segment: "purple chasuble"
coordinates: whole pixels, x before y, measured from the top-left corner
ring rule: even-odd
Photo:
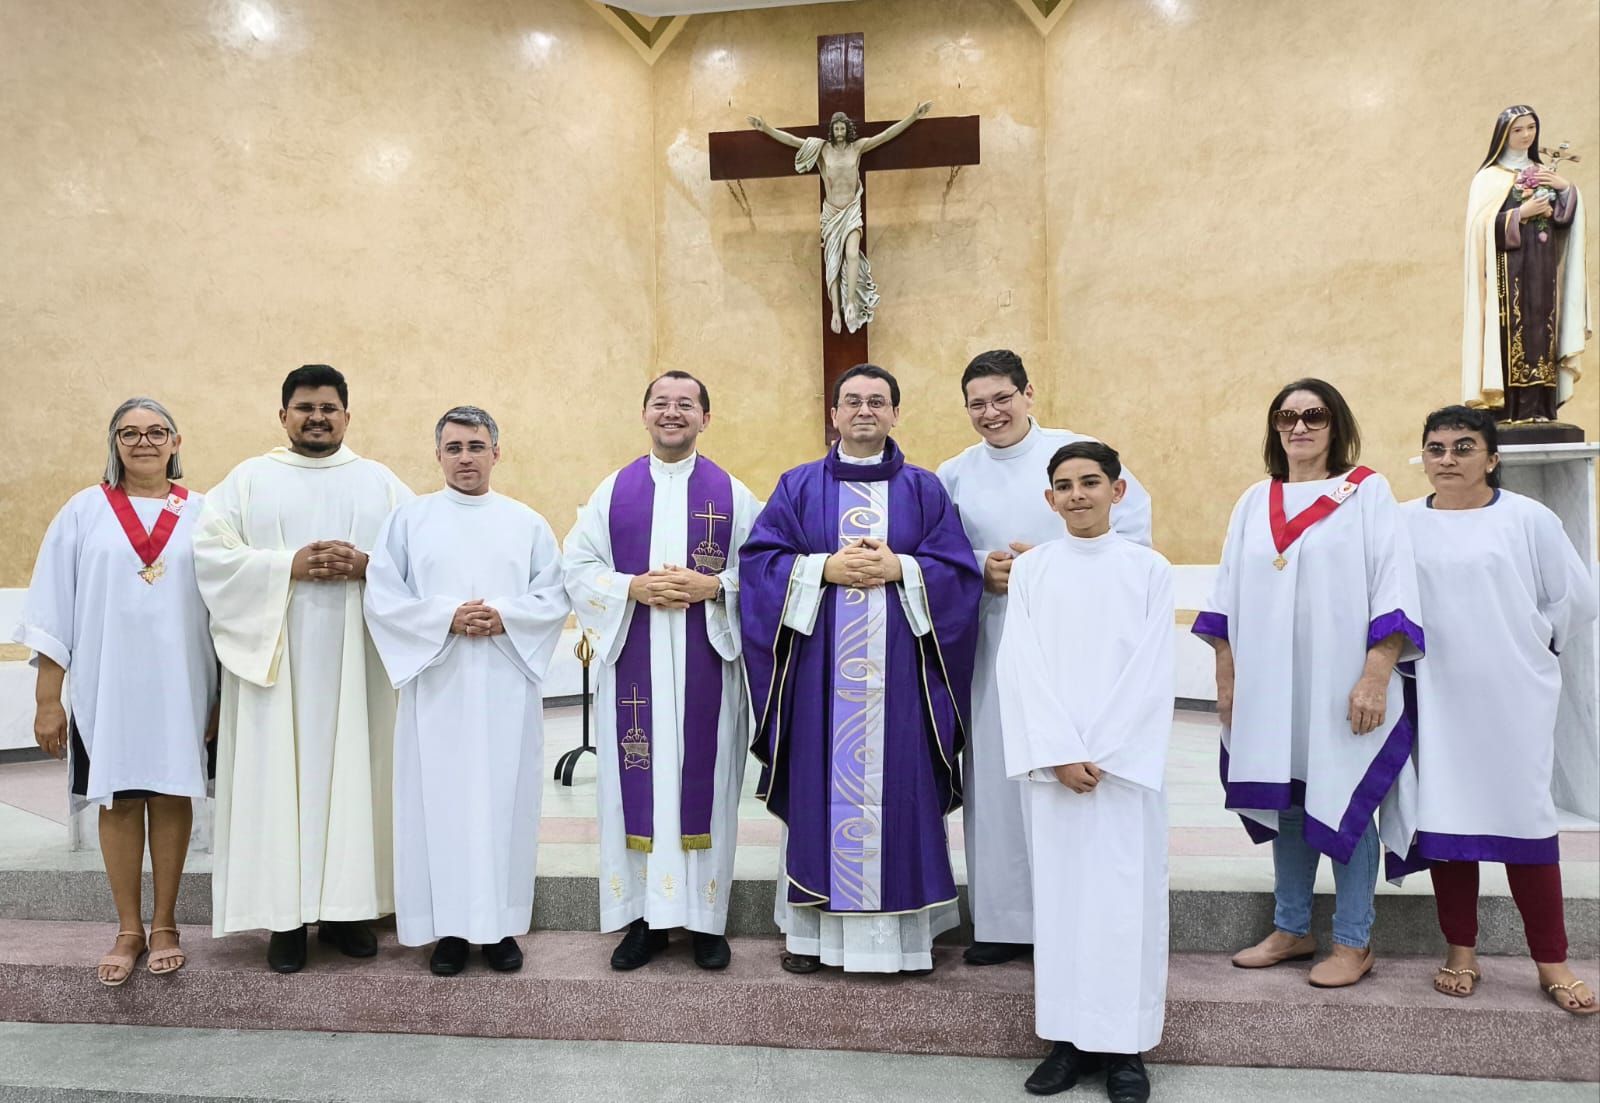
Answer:
[[[722,691],[722,660],[708,640],[705,603],[696,601],[686,611],[684,704],[680,823],[684,850],[710,849],[718,728]],[[668,612],[636,604],[615,670],[619,773],[627,845],[631,850],[653,851],[652,704],[651,619]],[[731,476],[703,456],[698,456],[687,481],[688,539],[682,562],[703,574],[719,574],[727,563],[733,508]],[[624,575],[649,572],[655,486],[648,454],[620,470],[615,479],[608,513],[613,568]]]
[[[741,551],[741,626],[757,724],[753,751],[763,767],[758,793],[789,830],[785,858],[789,902],[842,913],[911,912],[950,901],[956,896],[943,817],[962,801],[958,757],[965,741],[982,581],[954,506],[932,472],[909,465],[891,439],[878,465],[844,464],[835,454],[785,473]],[[791,575],[802,555],[833,552],[859,536],[884,534],[893,551],[916,558],[926,589],[933,630],[917,637],[901,605],[899,583],[865,591],[826,583],[814,630],[806,636],[782,625]]]

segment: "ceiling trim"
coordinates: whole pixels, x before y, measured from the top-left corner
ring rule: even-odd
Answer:
[[[628,11],[618,6],[595,0],[586,0],[588,6],[633,46],[647,64],[652,65],[683,29],[690,17],[685,15],[669,16],[643,16]]]
[[[1060,21],[1074,0],[1013,0],[1017,5],[1043,35],[1047,35]]]

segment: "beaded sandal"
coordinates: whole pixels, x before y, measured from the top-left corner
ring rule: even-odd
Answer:
[[[1556,1005],[1566,1012],[1576,1015],[1588,1015],[1600,1012],[1600,1000],[1583,1007],[1581,998],[1575,990],[1580,986],[1588,987],[1585,982],[1580,979],[1566,984],[1553,984],[1546,986],[1546,991]],[[1573,1006],[1566,1006],[1556,994],[1559,990],[1566,992],[1575,1002]]]
[[[1442,994],[1456,998],[1465,998],[1474,994],[1477,982],[1481,981],[1481,975],[1473,968],[1455,969],[1442,966],[1437,969],[1434,984],[1435,989]],[[1473,984],[1465,992],[1440,986],[1438,979],[1439,975],[1446,975],[1452,978],[1471,977]]]

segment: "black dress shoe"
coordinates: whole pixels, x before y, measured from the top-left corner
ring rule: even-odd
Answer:
[[[783,969],[788,972],[796,974],[808,974],[817,972],[823,967],[819,956],[798,954],[788,952],[784,952],[781,957],[780,962]]]
[[[1106,1054],[1103,1058],[1107,1071],[1106,1084],[1107,1094],[1111,1103],[1147,1103],[1151,1094],[1151,1086],[1141,1055]]]
[[[321,921],[318,928],[318,943],[334,946],[338,951],[346,956],[359,958],[374,957],[377,953],[377,940],[370,927],[361,922],[341,922]]]
[[[728,941],[724,936],[700,932],[692,932],[693,956],[696,965],[703,969],[718,970],[728,967],[731,959],[731,952]]]
[[[286,974],[298,972],[305,966],[307,958],[307,931],[303,925],[290,931],[272,932],[267,955],[268,967],[276,972]]]
[[[470,947],[464,939],[453,936],[445,936],[438,941],[431,954],[429,968],[432,973],[439,976],[452,976],[462,972],[467,961]]]
[[[1069,1042],[1055,1042],[1049,1056],[1037,1066],[1024,1085],[1027,1092],[1036,1095],[1048,1095],[1066,1091],[1074,1087],[1080,1076],[1100,1068],[1098,1055],[1082,1052]]]
[[[612,968],[621,971],[636,969],[648,963],[655,954],[666,948],[669,934],[667,930],[652,930],[644,919],[640,918],[630,924],[627,932],[612,954],[610,962]]]
[[[485,960],[493,970],[499,972],[509,972],[521,970],[523,963],[523,954],[515,938],[508,936],[493,945],[485,944],[482,949]]]
[[[963,952],[963,959],[966,964],[976,966],[985,966],[1006,963],[1031,953],[1033,947],[1029,944],[994,942],[975,942]]]

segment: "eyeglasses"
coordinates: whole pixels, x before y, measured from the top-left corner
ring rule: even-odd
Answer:
[[[966,408],[969,413],[975,416],[981,415],[991,407],[1000,412],[1006,411],[1020,392],[1014,389],[1007,394],[999,396],[989,400],[977,400],[966,403]]]
[[[692,399],[681,399],[674,401],[670,401],[663,399],[653,400],[647,407],[653,413],[664,413],[670,410],[686,414],[694,413],[700,409],[698,402]]]
[[[135,447],[143,440],[147,440],[151,446],[159,447],[165,444],[172,435],[171,431],[163,426],[154,426],[146,430],[141,430],[131,426],[117,430],[116,439],[123,445],[130,448]]]
[[[308,417],[316,412],[326,418],[343,413],[345,409],[340,405],[331,403],[315,404],[306,402],[296,404],[289,408],[304,417]]]
[[[1314,431],[1326,429],[1331,421],[1331,411],[1322,405],[1301,410],[1283,409],[1274,411],[1271,416],[1272,425],[1277,432],[1292,432],[1298,422],[1304,424],[1307,430]]]
[[[1423,446],[1422,454],[1428,458],[1437,460],[1443,458],[1447,452],[1453,453],[1455,457],[1464,459],[1470,457],[1478,452],[1487,450],[1471,440],[1459,440],[1448,446],[1439,442],[1432,442]]]
[[[875,412],[879,412],[889,407],[890,401],[882,396],[871,396],[864,400],[859,396],[855,395],[849,395],[839,399],[838,408],[854,412],[859,410],[864,406]]]

